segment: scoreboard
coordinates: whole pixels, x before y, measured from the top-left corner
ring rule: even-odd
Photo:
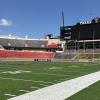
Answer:
[[[83,24],[77,23],[77,24],[72,26],[68,26],[60,27],[60,39],[63,40],[87,40],[100,39],[100,23],[95,23]]]

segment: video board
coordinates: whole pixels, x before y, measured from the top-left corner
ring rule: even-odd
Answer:
[[[60,30],[60,39],[63,40],[87,40],[100,39],[100,23],[92,23],[90,24],[85,24],[81,25],[77,24],[79,25],[69,26],[61,27]]]

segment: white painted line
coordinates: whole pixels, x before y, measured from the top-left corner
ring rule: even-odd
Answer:
[[[77,65],[73,65],[71,66],[66,66],[68,67],[72,68],[70,67],[77,68],[82,67]]]
[[[7,94],[3,94],[5,95],[14,97],[12,96],[16,96],[17,95]]]
[[[31,87],[29,88],[35,89],[39,89],[39,87]]]
[[[55,70],[60,70],[64,68],[62,67],[51,67],[48,69]]]
[[[57,76],[64,77],[65,76],[69,76],[71,75],[61,74],[55,74],[43,73],[31,73],[32,71],[19,70],[16,69],[16,71],[8,71],[0,70],[1,71],[2,71],[0,74],[15,74],[26,73],[39,75],[42,74],[40,75],[44,75]]]
[[[7,80],[20,81],[32,82],[41,83],[47,83],[54,84],[52,82],[48,82],[40,81],[30,80],[18,79],[19,78],[16,79],[3,77],[0,77],[0,79]]]
[[[31,71],[18,70],[14,71],[5,71],[1,73],[7,74],[5,73],[10,74],[14,74],[27,73],[31,73]]]
[[[53,85],[37,90],[29,93],[27,93],[23,95],[21,95],[7,100],[62,100],[66,99],[74,94],[87,87],[100,80],[100,71],[99,71],[97,72],[83,76],[73,79],[66,81]]]
[[[57,76],[64,77],[65,76],[69,76],[71,75],[61,74],[55,74],[43,73],[30,73],[33,74],[40,75],[44,75]]]

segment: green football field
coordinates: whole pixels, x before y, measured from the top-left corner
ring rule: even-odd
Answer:
[[[11,61],[13,62],[2,61],[4,62],[0,62],[0,100],[6,100],[9,98],[10,98],[36,90],[47,86],[51,85],[68,80],[74,78],[84,75],[94,72],[99,71],[100,69],[100,63],[96,63],[88,62],[84,63],[68,62],[27,62],[15,61],[17,62]],[[76,94],[66,100],[100,100],[100,82],[98,82],[94,84]]]

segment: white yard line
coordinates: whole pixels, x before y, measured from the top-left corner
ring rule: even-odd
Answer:
[[[55,74],[45,73],[41,73],[35,72],[37,73],[32,73],[32,69],[31,71],[29,69],[28,71],[24,70],[21,69],[21,70],[16,69],[15,71],[11,71],[11,70],[8,71],[0,70],[1,71],[3,72],[0,72],[0,74],[6,74],[4,73],[11,74],[17,74],[21,73],[26,72],[26,73],[30,71],[30,73],[27,74],[34,74],[39,75],[41,75],[39,74],[44,75],[57,76],[64,77],[65,76],[69,76],[71,75],[59,74]],[[13,69],[15,68],[10,68],[10,67],[8,68]],[[37,69],[36,68],[36,70],[37,70]]]
[[[62,74],[55,74],[43,73],[30,73],[33,74],[40,75],[44,75],[57,76],[61,77],[68,76],[72,76],[70,75],[66,74],[68,75],[64,74],[66,75]]]
[[[51,74],[47,73],[43,72],[45,73],[41,73],[35,72],[37,73],[28,73],[31,74],[35,74],[39,75],[37,74],[41,75],[39,74],[48,75],[53,75],[51,76],[55,75],[53,76],[59,76],[63,77],[66,76],[64,77],[68,76],[72,76],[71,75],[59,74]],[[72,73],[73,72],[78,72],[79,74],[79,71],[68,71],[66,72],[66,68],[65,71],[61,71],[61,72],[65,72],[67,73],[68,72]],[[38,70],[40,71],[41,69],[33,69],[29,68],[27,69],[31,71]],[[15,71],[19,70],[17,68],[5,67],[11,69],[15,69]],[[0,73],[1,74],[5,74],[3,73],[2,72],[6,71],[4,70],[0,70],[1,71],[3,71]],[[42,69],[42,70],[51,71],[47,69],[46,69]],[[55,70],[58,72],[59,72],[59,70]],[[3,66],[2,68],[4,68]],[[80,73],[82,73],[81,71]],[[1,68],[1,67],[0,66],[0,68]],[[22,69],[21,68],[21,70],[22,70]],[[24,70],[23,69],[23,71],[24,71]]]
[[[7,100],[63,100],[69,97],[83,89],[87,87],[100,80],[100,71],[99,71],[97,72],[83,76],[73,79],[66,81],[53,85],[37,90],[29,93],[27,93],[23,95],[21,95]]]
[[[29,80],[20,79],[10,78],[0,77],[0,79],[7,80],[20,81],[32,82],[43,83],[47,83],[50,84],[48,83],[53,84],[52,82],[47,82],[41,81]]]
[[[29,88],[35,89],[39,89],[39,87],[31,87]]]
[[[21,70],[17,70],[15,71],[4,71],[0,72],[0,74],[19,74],[23,73],[27,74],[25,73],[30,74],[41,75],[39,74],[44,75],[57,76],[61,77],[70,76],[72,75],[70,75],[66,74],[68,75],[64,74],[55,74],[43,73],[31,73],[31,70],[30,72],[28,71]],[[0,69],[0,71],[1,71],[1,70]]]
[[[17,95],[7,94],[3,94],[7,96],[12,96],[13,97]]]

